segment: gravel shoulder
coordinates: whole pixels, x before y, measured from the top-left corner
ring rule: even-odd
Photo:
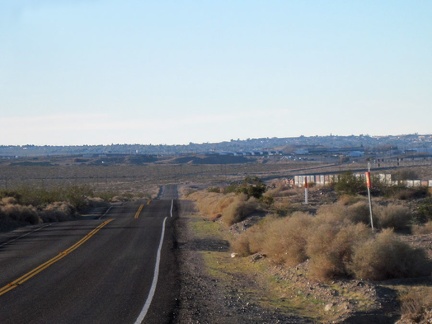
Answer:
[[[178,246],[178,258],[179,262],[181,287],[177,315],[174,323],[267,323],[309,323],[313,321],[293,315],[288,315],[260,307],[248,296],[247,291],[259,284],[245,277],[232,280],[218,278],[209,274],[201,252],[220,250],[224,253],[228,253],[226,243],[212,239],[197,239],[190,226],[192,222],[197,221],[196,217],[190,216],[193,212],[193,203],[183,200],[180,205],[180,215],[176,226]]]

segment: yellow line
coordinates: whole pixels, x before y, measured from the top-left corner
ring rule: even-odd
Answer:
[[[137,219],[138,219],[140,214],[142,211],[144,207],[144,206],[142,203],[135,214],[134,218]]]
[[[0,289],[0,296],[4,294],[22,284],[47,268],[58,261],[63,258],[83,244],[94,235],[102,228],[114,219],[108,219],[102,223],[86,235],[80,240],[66,250],[60,253],[56,256],[45,262],[27,273],[8,284],[1,288]]]

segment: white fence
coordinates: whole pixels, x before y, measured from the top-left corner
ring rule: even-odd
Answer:
[[[308,184],[313,184],[317,186],[324,186],[338,181],[340,174],[327,174],[325,175],[306,175],[294,176],[294,186],[301,187],[305,186],[306,178]],[[402,184],[408,187],[418,187],[423,186],[428,187],[432,187],[432,180],[404,180],[398,181],[392,180],[391,174],[373,174],[373,181],[378,181],[385,184],[390,185],[398,185]],[[357,177],[365,178],[365,173],[355,173],[354,175]]]

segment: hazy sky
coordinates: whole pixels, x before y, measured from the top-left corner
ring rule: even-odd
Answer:
[[[349,0],[296,0],[211,0],[188,1],[178,0],[0,0],[0,145],[24,144],[49,145],[109,144],[175,144],[213,142],[235,139],[321,135],[335,135],[432,133],[432,1],[426,0]]]

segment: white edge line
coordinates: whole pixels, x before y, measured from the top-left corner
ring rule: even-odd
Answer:
[[[167,217],[165,217],[162,227],[162,232],[160,241],[157,253],[156,263],[155,266],[153,279],[151,288],[150,289],[149,294],[145,303],[137,319],[136,318],[135,324],[141,324],[145,317],[147,313],[155,293],[156,288],[158,280],[159,272],[159,268],[161,255],[161,251],[163,243],[165,230],[165,222],[166,224]]]
[[[174,200],[172,198],[171,204],[170,217],[173,217],[173,204]]]
[[[99,219],[101,219],[106,216],[108,212],[112,209],[112,206],[110,206],[105,212],[104,214],[99,217]]]

